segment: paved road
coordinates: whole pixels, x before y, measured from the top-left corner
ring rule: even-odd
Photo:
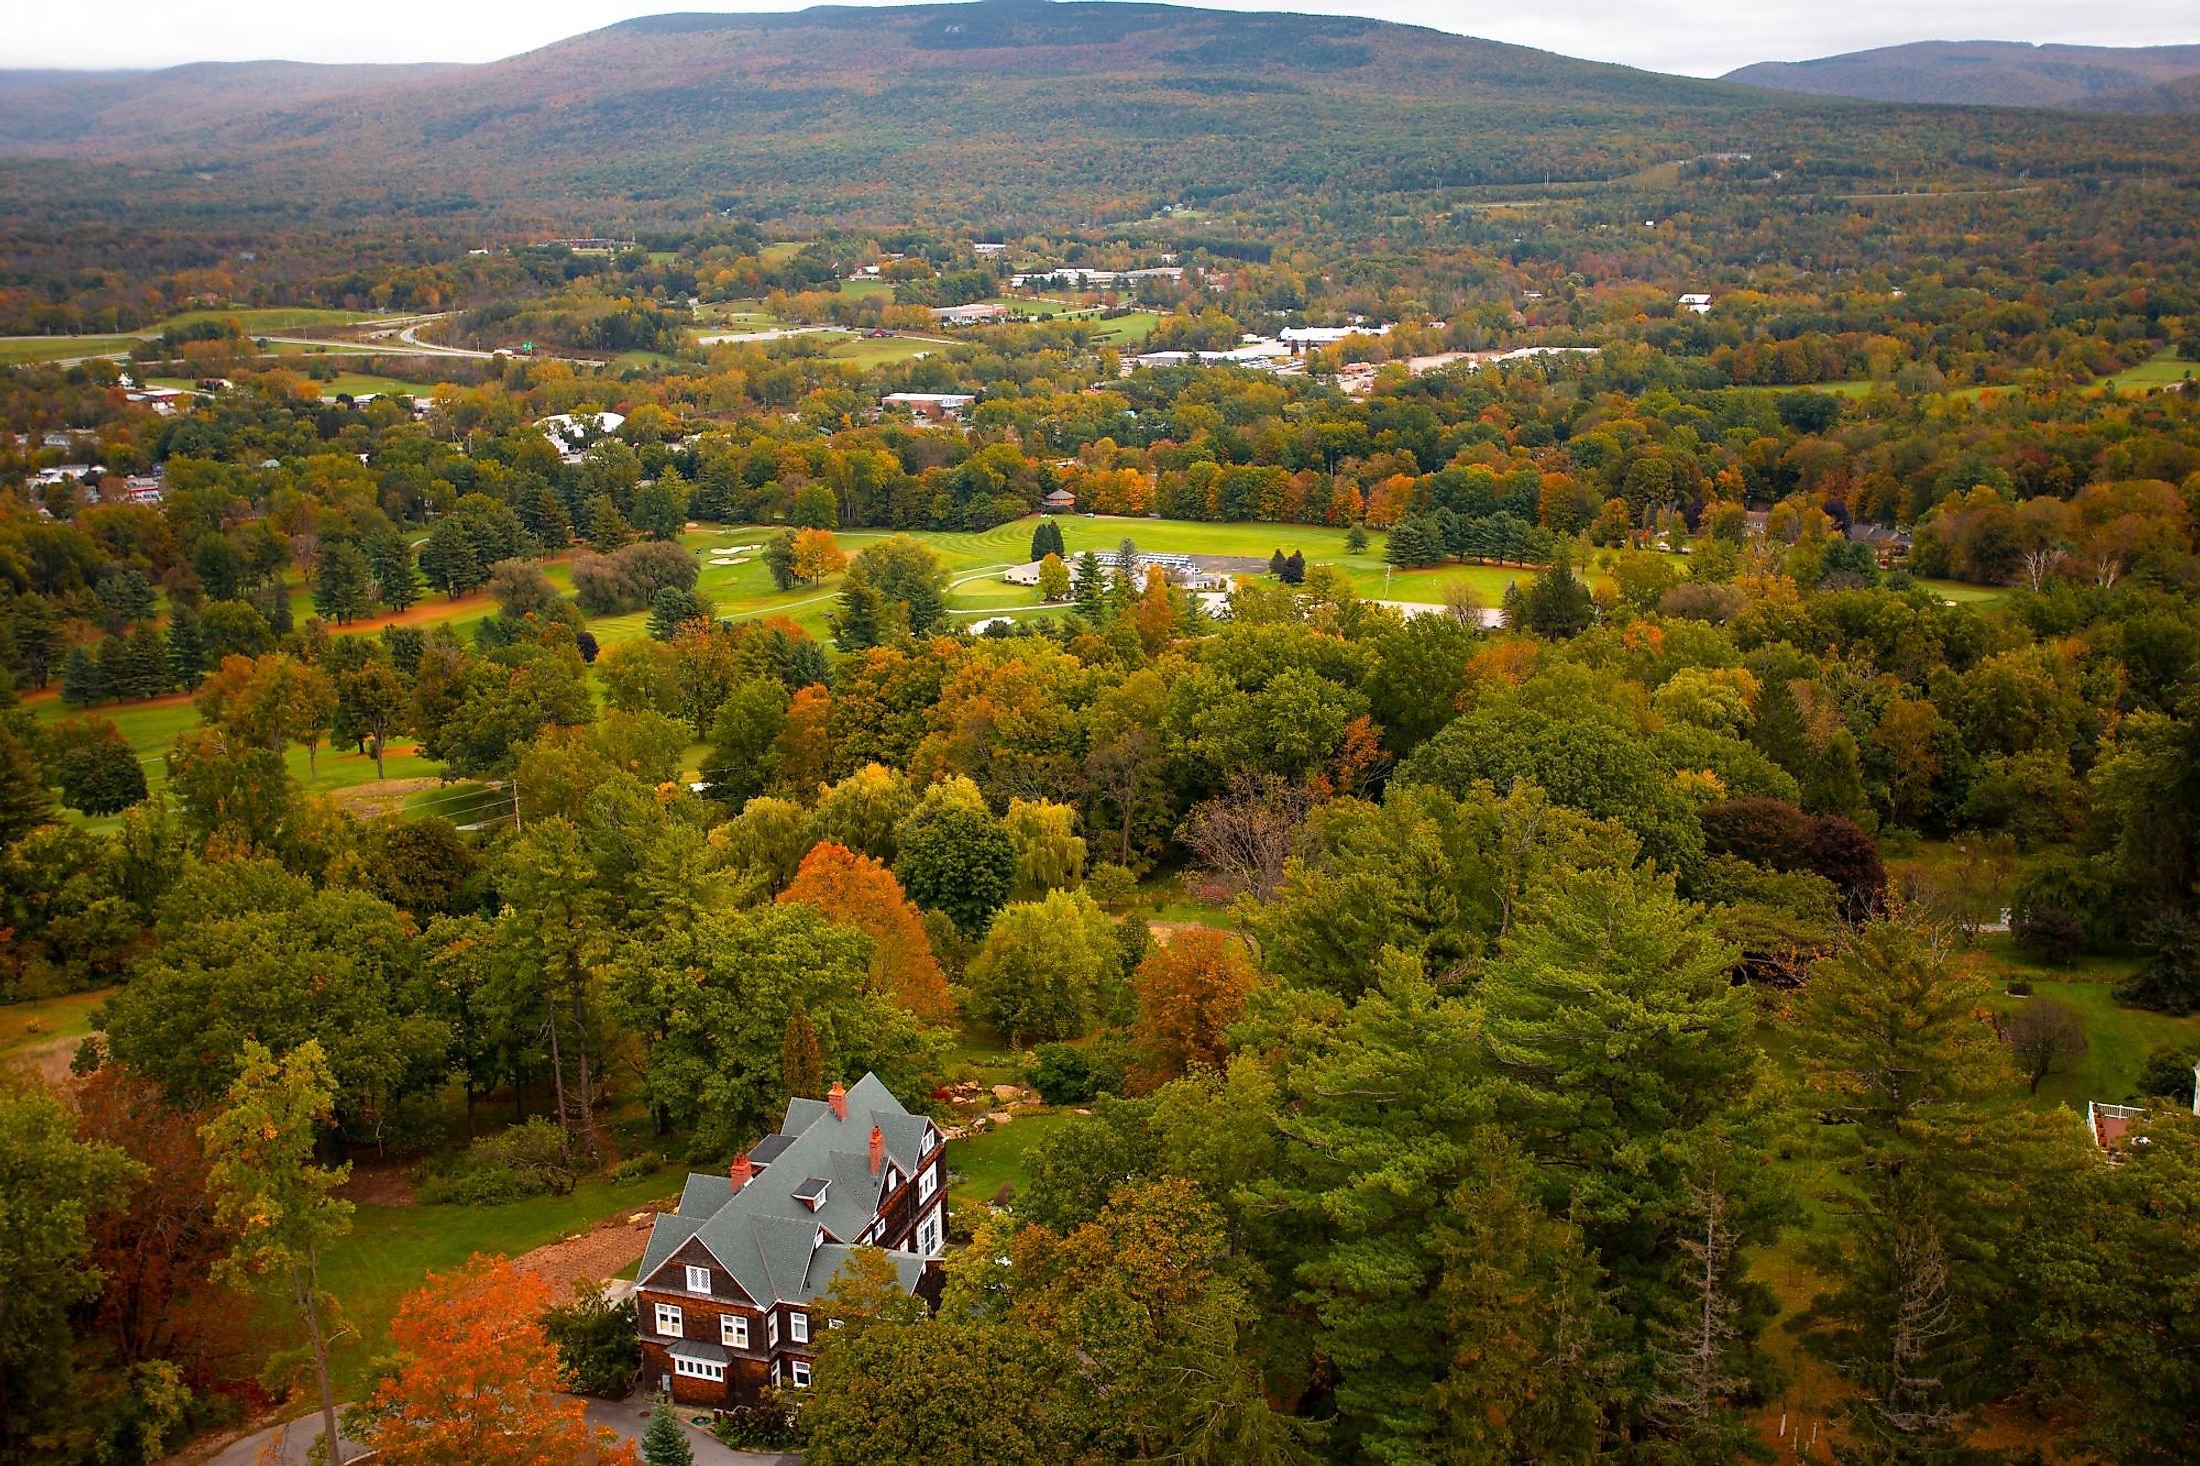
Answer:
[[[308,1453],[320,1436],[318,1411],[282,1426],[274,1427],[236,1441],[203,1462],[201,1466],[305,1466]],[[798,1466],[802,1458],[797,1454],[756,1453],[732,1450],[707,1433],[687,1425],[684,1415],[681,1422],[690,1440],[696,1466]],[[650,1405],[639,1396],[620,1402],[586,1401],[585,1411],[588,1421],[638,1441],[651,1415]],[[282,1449],[263,1464],[260,1453],[279,1433],[282,1437]],[[346,1436],[343,1449],[347,1460],[361,1448]]]
[[[321,1432],[320,1414],[316,1410],[287,1424],[270,1428],[238,1440],[205,1461],[201,1466],[263,1466],[261,1453],[276,1437],[281,1436],[281,1450],[267,1457],[264,1466],[305,1466],[309,1450],[318,1443]],[[343,1437],[343,1455],[347,1460],[364,1449],[347,1437]],[[339,1404],[339,1420],[345,1407]]]
[[[732,1450],[707,1433],[688,1425],[684,1413],[681,1421],[692,1448],[696,1466],[798,1466],[802,1459],[799,1454],[758,1453]],[[651,1405],[639,1395],[620,1402],[588,1401],[585,1412],[591,1423],[606,1426],[622,1435],[638,1440],[650,1419]]]

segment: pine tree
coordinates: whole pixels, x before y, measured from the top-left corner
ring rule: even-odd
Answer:
[[[599,553],[608,554],[622,547],[633,539],[632,527],[608,494],[600,493],[591,497],[586,503],[587,537],[590,545]]]
[[[482,584],[485,574],[463,525],[454,518],[444,517],[431,531],[419,557],[420,568],[430,585],[454,599]]]
[[[132,699],[147,699],[160,696],[171,687],[167,641],[151,620],[138,622],[129,635],[127,652],[128,694]]]
[[[1365,529],[1361,524],[1355,523],[1348,529],[1345,539],[1345,547],[1348,554],[1357,555],[1364,553],[1369,546],[1369,538]]]
[[[420,584],[410,545],[400,533],[393,532],[377,536],[368,543],[366,551],[378,599],[392,610],[402,612],[419,600]]]
[[[1106,603],[1106,580],[1095,553],[1088,550],[1077,556],[1073,577],[1073,597],[1077,613],[1090,623],[1097,624],[1104,620]]]
[[[81,643],[70,648],[63,665],[61,675],[61,697],[66,705],[74,707],[94,706],[115,700],[117,693],[94,646]]]
[[[1273,549],[1268,567],[1268,574],[1280,580],[1284,578],[1286,566],[1286,559],[1282,550],[1278,547]]]
[[[860,569],[847,575],[839,600],[839,609],[831,621],[835,644],[842,651],[856,651],[879,645],[887,636],[888,610],[884,599]]]
[[[1853,1423],[1862,1436],[1896,1448],[1904,1460],[1948,1445],[1968,1379],[1994,1351],[1985,1346],[1997,1312],[2015,1305],[1996,1259],[2021,1222],[2024,1193],[1996,1183],[2022,1164],[2011,1148],[2051,1125],[2060,1140],[2067,1120],[2007,1110],[2001,1099],[2016,1083],[2006,1052],[1984,1013],[1988,991],[1984,979],[1956,967],[1934,937],[1893,921],[1873,921],[1856,930],[1844,951],[1815,965],[1796,1012],[1796,1052],[1823,1122],[1815,1134],[1839,1177],[1827,1200],[1848,1224],[1812,1249],[1813,1260],[1836,1285],[1813,1304],[1808,1345],[1860,1390]]]
[[[196,689],[206,672],[206,654],[201,624],[197,612],[188,606],[178,605],[171,615],[167,637],[168,673],[171,684],[187,691]]]
[[[96,647],[93,654],[97,662],[106,700],[116,700],[130,696],[133,682],[128,639],[122,636],[114,635],[103,638]]]
[[[656,1405],[640,1442],[640,1453],[644,1466],[692,1466],[693,1458],[692,1448],[669,1403],[661,1399]]]
[[[1304,584],[1306,568],[1305,556],[1299,551],[1295,549],[1284,562],[1281,578],[1285,584],[1297,586]]]
[[[0,725],[0,848],[4,848],[51,818],[54,804],[43,771],[28,746]]]
[[[1766,678],[1755,703],[1753,723],[1749,731],[1750,741],[1767,757],[1800,780],[1811,773],[1814,759],[1807,728],[1788,677],[1781,675]]]
[[[1043,560],[1049,553],[1066,558],[1067,554],[1059,524],[1051,518],[1042,520],[1034,529],[1030,547],[1030,559],[1035,562]]]
[[[819,1038],[805,1008],[797,1006],[790,1015],[784,1030],[782,1045],[782,1078],[788,1096],[818,1098],[822,1092],[823,1057]]]

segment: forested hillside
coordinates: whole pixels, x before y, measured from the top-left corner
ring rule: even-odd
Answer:
[[[363,204],[440,226],[468,217],[574,233],[692,217],[712,207],[803,221],[1099,221],[1142,218],[1163,202],[1293,212],[1310,206],[1359,229],[1475,185],[1614,178],[1658,162],[1742,150],[1813,179],[1887,177],[1894,168],[1994,172],[2051,154],[2062,169],[2186,153],[2187,134],[2160,124],[2037,118],[1933,118],[1804,98],[1769,102],[1762,94],[1363,19],[1219,13],[1150,5],[981,0],[981,4],[640,19],[490,65],[435,69],[195,67],[72,96],[66,86],[0,103],[0,146],[18,159],[55,155],[107,165],[93,171],[10,168],[0,195],[62,216],[184,204],[241,222],[350,217]]]

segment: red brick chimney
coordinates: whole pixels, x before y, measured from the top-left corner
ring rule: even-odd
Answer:
[[[881,1128],[875,1124],[870,1133],[869,1148],[869,1169],[871,1174],[875,1176],[881,1172],[884,1155],[884,1140]]]
[[[838,1119],[845,1120],[847,1116],[846,1103],[846,1092],[842,1083],[836,1080],[828,1094],[828,1101],[833,1112]]]
[[[730,1175],[735,1192],[741,1190],[753,1176],[753,1168],[747,1153],[743,1152],[736,1155],[731,1164]]]

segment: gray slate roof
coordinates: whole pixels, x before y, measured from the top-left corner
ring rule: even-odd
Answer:
[[[856,1240],[875,1220],[886,1177],[870,1173],[868,1147],[873,1126],[881,1132],[886,1157],[906,1179],[923,1155],[928,1121],[907,1111],[875,1076],[867,1074],[845,1093],[846,1119],[837,1118],[827,1101],[791,1098],[781,1131],[757,1150],[772,1157],[738,1194],[727,1175],[690,1174],[676,1214],[659,1214],[638,1275],[644,1282],[691,1238],[697,1238],[757,1303],[804,1302],[825,1291]],[[830,1182],[816,1212],[793,1196],[811,1178]],[[924,1260],[912,1254],[890,1254],[909,1287],[921,1273]]]

